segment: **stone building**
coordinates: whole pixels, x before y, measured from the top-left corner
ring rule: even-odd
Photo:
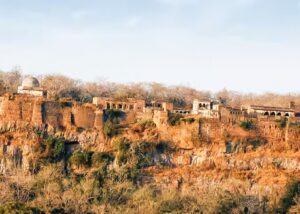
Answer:
[[[156,110],[153,113],[153,118],[152,118],[154,123],[155,123],[158,128],[160,128],[160,127],[168,124],[168,112],[164,111]]]
[[[146,102],[145,107],[144,113],[145,112],[147,112],[157,110],[161,110],[165,112],[169,112],[168,111],[172,112],[174,107],[173,108],[173,103],[171,103],[163,101],[152,101],[150,102]]]
[[[177,108],[172,111],[177,114],[187,115],[191,114],[191,109],[185,108]]]
[[[125,112],[129,111],[138,112],[144,112],[145,102],[144,100],[135,99],[131,98],[123,99],[118,99],[103,97],[94,97],[93,100],[93,104],[100,108],[101,109],[105,110],[108,109],[113,109],[125,111]]]
[[[32,77],[27,77],[22,81],[22,85],[18,87],[18,94],[26,94],[36,96],[46,96],[47,94],[47,92],[41,87],[39,82],[36,78]]]
[[[264,106],[254,105],[250,105],[249,107],[248,105],[247,111],[250,116],[258,116],[273,117],[277,116],[278,117],[295,117],[295,110],[291,108],[278,107]]]
[[[199,99],[195,99],[193,102],[193,105],[192,114],[196,115],[200,115],[201,117],[208,118],[218,118],[219,116],[219,109],[220,105],[217,101],[213,101],[208,99],[204,99],[200,100]]]
[[[93,100],[93,104],[100,108],[104,110],[109,109],[113,109],[120,110],[126,112],[154,112],[154,110],[161,110],[165,112],[169,111],[173,111],[173,104],[171,103],[166,102],[162,101],[156,101],[146,102],[145,100],[130,98],[123,99],[119,99],[104,97],[94,97]]]
[[[220,106],[219,108],[220,120],[223,122],[235,123],[241,121],[245,119],[246,113],[246,112],[238,108],[231,107],[227,106]]]

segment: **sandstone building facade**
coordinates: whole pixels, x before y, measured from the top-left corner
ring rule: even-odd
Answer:
[[[249,115],[260,116],[271,116],[276,117],[274,116],[281,117],[295,117],[295,110],[291,108],[274,107],[266,106],[251,105],[247,108],[247,112]]]
[[[193,102],[193,106],[192,113],[195,115],[199,115],[205,118],[218,118],[219,116],[219,110],[220,104],[216,101],[214,101],[206,99],[198,100],[200,99],[195,99]]]
[[[143,100],[127,98],[128,99],[118,99],[103,97],[94,97],[93,100],[93,104],[100,108],[104,110],[109,109],[121,110],[126,112],[131,111],[138,112],[142,112],[144,109],[145,105],[145,101]]]

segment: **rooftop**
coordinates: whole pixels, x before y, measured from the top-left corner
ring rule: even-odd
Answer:
[[[280,107],[263,106],[255,105],[250,105],[250,108],[257,110],[261,110],[272,111],[283,111],[294,112],[294,110],[290,108]]]

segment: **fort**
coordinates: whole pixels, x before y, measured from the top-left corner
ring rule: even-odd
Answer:
[[[62,166],[68,173],[83,176],[96,172],[101,172],[104,164],[109,173],[121,173],[126,176],[129,165],[133,167],[134,177],[137,167],[143,167],[139,172],[139,185],[149,185],[162,190],[179,190],[190,187],[194,191],[196,187],[201,191],[211,187],[222,188],[231,193],[242,192],[263,198],[267,195],[278,195],[278,191],[284,187],[290,175],[299,174],[300,126],[298,108],[292,101],[288,107],[248,105],[250,106],[229,106],[217,100],[196,98],[192,103],[177,106],[164,100],[137,99],[131,98],[93,97],[92,102],[86,103],[78,102],[69,98],[52,98],[35,78],[26,78],[16,93],[8,93],[0,97],[0,175],[9,175],[17,169],[21,169],[25,173],[35,173],[51,161],[59,148],[63,153]],[[120,157],[126,157],[126,161],[133,161],[120,166]],[[113,187],[115,183],[107,183],[109,189]],[[279,186],[277,177],[284,180]],[[87,158],[92,161],[91,166],[87,162]],[[91,187],[95,189],[93,180]]]
[[[55,128],[64,128],[74,126],[84,128],[101,128],[102,114],[93,104],[84,104],[62,100],[58,101],[47,98],[47,92],[40,87],[37,79],[33,78],[25,78],[17,93],[13,94],[6,94],[0,98],[0,117],[1,121],[12,122],[26,122],[38,127],[45,125]]]
[[[173,104],[165,101],[147,101],[140,99],[127,98],[125,99],[119,99],[103,97],[94,97],[92,103],[81,103],[70,100],[55,100],[48,97],[46,92],[40,85],[38,80],[33,77],[28,77],[23,80],[22,85],[18,87],[17,93],[10,94],[6,94],[0,98],[0,121],[12,121],[29,123],[40,128],[42,125],[57,129],[67,129],[73,127],[88,129],[96,129],[100,130],[103,128],[105,112],[109,110],[117,110],[125,112],[128,118],[131,117],[132,121],[137,120],[144,120],[148,119],[153,120],[158,127],[167,124],[169,113],[180,114],[186,116],[195,118],[214,119],[225,122],[234,123],[250,119],[270,119],[272,120],[284,117],[289,118],[298,118],[299,113],[294,102],[291,102],[288,108],[269,106],[262,106],[252,105],[245,107],[233,107],[224,105],[217,100],[201,99],[194,99],[192,109],[187,108],[179,109],[174,108]]]

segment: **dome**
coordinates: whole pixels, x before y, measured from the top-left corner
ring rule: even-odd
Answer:
[[[38,87],[40,86],[39,82],[36,78],[32,77],[27,77],[23,80],[22,85],[22,87],[26,87],[31,88]]]

